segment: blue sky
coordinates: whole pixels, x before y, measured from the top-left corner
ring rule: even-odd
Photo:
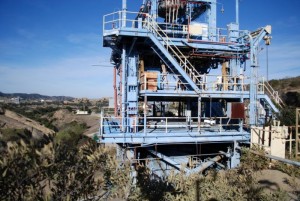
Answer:
[[[37,93],[48,95],[63,95],[77,97],[97,98],[107,96],[112,96],[112,68],[103,67],[94,65],[109,65],[110,48],[102,48],[102,15],[121,9],[122,0],[20,0],[0,0],[0,91],[10,93],[14,92]],[[272,25],[272,43],[269,47],[269,78],[279,78],[300,76],[300,1],[296,0],[281,1],[277,0],[240,0],[240,25],[241,29],[255,30],[268,24]],[[225,10],[224,14],[218,13],[218,27],[226,27],[226,24],[235,20],[235,0],[219,0],[218,2],[223,4]],[[143,0],[128,0],[128,10],[137,11]],[[266,76],[265,57],[265,48],[261,51],[260,70],[262,75]],[[219,10],[222,4],[218,4]]]

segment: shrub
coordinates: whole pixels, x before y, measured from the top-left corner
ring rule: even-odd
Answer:
[[[62,130],[57,133],[54,139],[54,142],[57,143],[65,143],[69,145],[76,145],[81,138],[83,133],[86,129],[87,128],[86,124],[80,124],[75,121],[72,122],[67,124],[66,124]]]

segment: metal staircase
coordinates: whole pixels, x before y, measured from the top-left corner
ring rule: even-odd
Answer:
[[[266,94],[271,97],[272,101],[274,101],[275,105],[276,104],[281,108],[282,108],[286,105],[285,104],[280,97],[278,91],[275,91],[270,84],[266,81],[264,81],[264,90],[265,94]]]
[[[203,77],[199,73],[186,57],[173,42],[168,36],[151,17],[148,17],[146,21],[146,27],[149,32],[149,37],[154,44],[153,49],[158,55],[168,66],[173,65],[176,69],[194,90],[199,94],[201,93],[200,87],[202,82],[201,77]]]

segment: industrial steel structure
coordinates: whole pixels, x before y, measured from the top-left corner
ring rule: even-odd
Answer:
[[[240,30],[238,16],[239,4],[236,0],[236,21],[227,25],[226,29],[217,27],[217,8],[221,5],[215,0],[142,0],[139,12],[131,12],[127,10],[126,0],[122,0],[122,10],[103,16],[103,46],[112,48],[111,61],[114,66],[114,87],[115,113],[111,116],[102,114],[99,135],[99,143],[117,143],[119,147],[119,155],[125,159],[126,157],[134,162],[140,162],[147,163],[149,168],[156,174],[167,174],[170,169],[184,170],[187,174],[202,171],[209,167],[222,168],[232,168],[238,166],[240,160],[239,143],[250,143],[250,127],[262,125],[273,115],[278,112],[278,108],[283,104],[277,93],[271,87],[258,73],[258,56],[259,46],[263,43],[270,45],[271,26],[265,26],[254,31]],[[246,65],[251,69],[246,72]]]

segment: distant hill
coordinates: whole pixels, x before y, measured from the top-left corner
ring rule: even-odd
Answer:
[[[292,92],[299,92],[300,94],[300,76],[296,76],[298,77],[284,78],[285,79],[270,80],[269,82],[274,89],[283,93]]]
[[[271,80],[269,81],[270,85],[274,88],[274,90],[278,91],[281,96],[283,100],[286,104],[287,106],[296,107],[300,107],[300,76],[296,76],[298,77],[284,78],[285,79]]]
[[[18,93],[4,93],[0,92],[0,97],[12,98],[19,97],[25,100],[40,100],[40,99],[56,101],[71,101],[75,99],[73,97],[65,96],[49,96],[37,94]]]

